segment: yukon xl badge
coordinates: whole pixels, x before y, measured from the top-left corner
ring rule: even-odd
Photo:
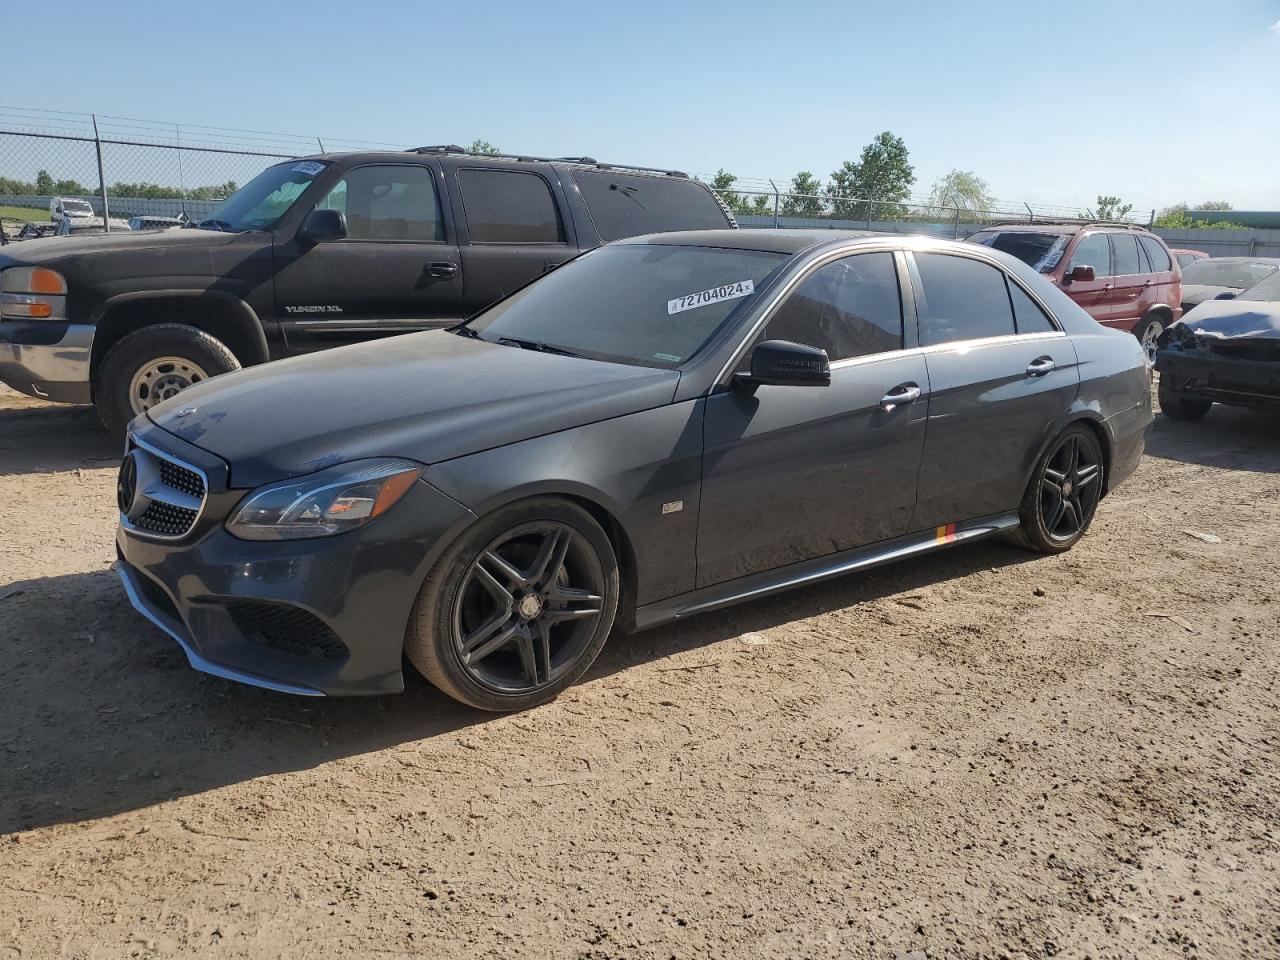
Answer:
[[[284,308],[287,313],[296,314],[330,313],[343,313],[342,307],[332,305],[299,305],[297,306],[285,306]]]

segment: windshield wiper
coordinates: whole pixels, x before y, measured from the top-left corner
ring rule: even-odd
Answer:
[[[582,358],[583,354],[561,347],[542,342],[509,337],[500,337],[495,342],[516,346],[523,349],[565,356]]]

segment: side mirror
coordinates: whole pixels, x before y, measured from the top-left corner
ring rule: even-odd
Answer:
[[[1213,298],[1216,300],[1233,300],[1236,296],[1235,292],[1225,291],[1218,294]]]
[[[827,353],[823,349],[781,340],[773,340],[760,343],[752,350],[749,375],[738,375],[741,382],[753,385],[829,386],[830,382],[830,368]]]
[[[1066,279],[1073,282],[1075,281],[1090,282],[1096,280],[1096,273],[1094,267],[1089,265],[1080,265],[1075,267],[1067,274]]]
[[[298,240],[304,243],[313,244],[344,239],[347,235],[347,224],[345,216],[342,212],[330,209],[318,209],[311,212],[304,221],[297,234]]]

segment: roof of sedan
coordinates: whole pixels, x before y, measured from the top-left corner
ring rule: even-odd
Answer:
[[[793,254],[825,243],[845,240],[879,238],[888,234],[865,231],[855,231],[784,229],[720,229],[682,231],[652,234],[620,240],[616,243],[649,243],[671,245],[705,246]]]
[[[1280,266],[1280,257],[1232,256],[1234,257],[1216,257],[1206,258],[1206,262],[1217,263],[1247,263],[1277,265]]]

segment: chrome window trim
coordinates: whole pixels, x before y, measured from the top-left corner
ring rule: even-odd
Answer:
[[[731,373],[759,331],[764,328],[783,300],[800,283],[818,269],[835,260],[863,253],[891,252],[904,254],[927,253],[971,259],[992,266],[1010,282],[1016,283],[1042,310],[1056,330],[1048,332],[1018,333],[913,347],[832,361],[829,367],[833,370],[894,357],[921,355],[959,349],[971,350],[988,345],[1068,337],[1054,313],[1036,293],[992,256],[986,255],[983,248],[973,244],[974,250],[946,248],[934,249],[917,249],[897,241],[876,242],[856,241],[852,244],[827,251],[808,263],[780,289],[773,294],[767,304],[762,307],[760,316],[747,332],[714,379],[714,386],[725,386],[731,378]],[[900,306],[903,312],[904,334],[908,308],[904,300]],[[909,275],[908,280],[914,292],[915,279]],[[909,268],[915,268],[913,257],[908,263]],[[918,313],[918,302],[913,312]]]
[[[136,527],[123,512],[119,512],[119,522],[122,528],[131,534],[140,538],[161,541],[178,541],[189,535],[201,518],[209,496],[210,484],[207,472],[198,466],[187,462],[140,439],[132,433],[128,433],[126,448],[130,443],[156,457],[197,474],[203,479],[204,493],[196,507],[191,507],[188,503],[166,500],[159,498],[149,498],[172,506],[195,510],[195,517],[188,529],[177,535],[160,534]]]

